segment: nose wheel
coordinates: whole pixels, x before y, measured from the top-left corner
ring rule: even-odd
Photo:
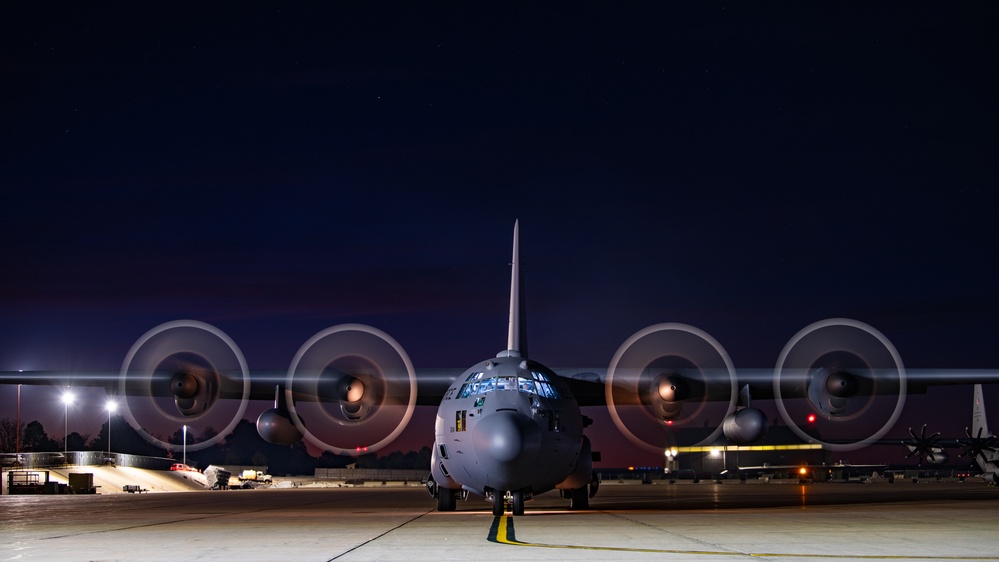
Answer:
[[[492,498],[492,511],[493,515],[498,517],[503,515],[505,511],[505,493],[498,491],[494,491]]]
[[[495,491],[492,496],[492,512],[494,516],[502,516],[508,507],[514,516],[522,516],[524,512],[525,493],[523,491],[505,492]]]
[[[518,516],[522,516],[524,513],[524,491],[517,491],[512,493],[512,509],[513,515]]]

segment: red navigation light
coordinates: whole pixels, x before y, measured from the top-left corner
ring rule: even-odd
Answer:
[[[667,426],[669,426],[673,425],[673,420],[667,420],[666,423]]]
[[[810,413],[807,417],[807,421],[809,424],[813,424],[816,422],[817,418],[815,414],[814,413]]]
[[[356,452],[367,452],[368,448],[367,446],[357,446],[356,448]]]

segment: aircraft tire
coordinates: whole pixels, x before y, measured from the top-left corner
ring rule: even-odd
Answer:
[[[589,497],[587,485],[582,487],[571,490],[570,494],[570,510],[584,510],[589,509]]]
[[[513,506],[512,511],[514,516],[522,516],[524,513],[524,491],[516,491],[512,493],[513,499]]]
[[[438,500],[438,505],[437,509],[442,512],[455,511],[456,507],[455,492],[454,490],[447,488],[440,487],[438,491],[437,502]]]
[[[505,509],[505,496],[504,492],[498,490],[493,492],[492,512],[494,516],[503,516]]]
[[[591,481],[589,487],[588,494],[589,498],[593,498],[597,493],[600,484],[600,480],[596,471],[593,471]]]

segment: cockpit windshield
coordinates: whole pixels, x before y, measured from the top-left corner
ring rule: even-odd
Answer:
[[[550,380],[546,374],[538,371],[531,371],[518,376],[488,376],[483,372],[476,372],[469,375],[459,392],[458,399],[476,395],[485,394],[496,391],[516,391],[552,399],[558,399],[562,397],[556,385]]]

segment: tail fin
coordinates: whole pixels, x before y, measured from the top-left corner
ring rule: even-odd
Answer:
[[[989,430],[986,417],[984,395],[981,384],[975,384],[974,389],[974,399],[972,417],[972,428],[969,437],[973,439],[991,437],[993,433]],[[983,450],[975,456],[975,461],[986,475],[991,477],[993,483],[999,484],[999,470],[997,470],[997,462],[999,462],[999,452],[990,447]]]
[[[972,417],[972,436],[978,436],[980,431],[982,436],[992,435],[988,428],[984,403],[983,389],[981,384],[974,385],[974,399]]]
[[[510,306],[507,350],[497,356],[517,357],[527,357],[526,326],[526,313],[521,294],[521,282],[522,276],[520,268],[519,251],[519,219],[515,224],[514,228],[512,262]]]

